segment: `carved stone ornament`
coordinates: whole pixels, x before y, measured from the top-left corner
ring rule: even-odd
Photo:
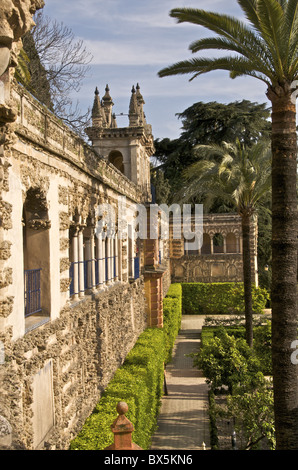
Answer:
[[[49,229],[51,226],[51,221],[41,218],[38,214],[34,214],[32,218],[27,222],[27,225],[30,229],[35,230]]]

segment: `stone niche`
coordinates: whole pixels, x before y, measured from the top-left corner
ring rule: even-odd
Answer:
[[[49,360],[39,372],[34,376],[32,385],[33,391],[33,401],[32,406],[33,416],[32,420],[33,428],[33,448],[38,449],[43,443],[47,435],[54,425],[54,410],[53,387],[53,365],[52,360]]]

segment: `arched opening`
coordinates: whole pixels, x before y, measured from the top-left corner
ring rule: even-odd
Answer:
[[[216,233],[213,238],[213,252],[216,254],[220,253],[224,253],[224,239],[222,234],[220,233]]]
[[[226,239],[226,252],[229,253],[236,253],[238,252],[237,247],[237,241],[236,237],[234,233],[228,233]]]
[[[203,242],[201,250],[201,254],[204,255],[211,254],[211,239],[209,235],[210,234],[204,233],[203,236]]]
[[[24,302],[25,318],[35,315],[50,316],[51,305],[50,249],[49,242],[49,234],[50,222],[48,219],[48,212],[46,198],[39,188],[30,188],[27,192],[23,208],[23,247],[24,269]]]
[[[108,159],[110,163],[111,163],[120,171],[124,174],[124,170],[123,155],[118,151],[114,151],[110,152]]]

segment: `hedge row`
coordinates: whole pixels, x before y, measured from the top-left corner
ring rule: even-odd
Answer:
[[[175,339],[180,329],[182,302],[182,290],[180,285],[172,284],[164,301],[164,329],[152,328],[146,329],[140,336],[134,347],[127,356],[124,363],[116,372],[91,416],[86,421],[80,433],[71,443],[70,450],[102,450],[113,443],[113,435],[110,428],[117,415],[116,408],[118,401],[124,401],[128,404],[129,410],[127,416],[134,426],[133,441],[144,449],[149,449],[151,441],[151,437],[155,431],[157,418],[162,394],[163,394],[164,364],[171,356]]]
[[[244,301],[244,288],[243,283],[182,283],[182,310],[183,314],[195,315],[200,314],[214,315],[215,314],[239,314],[244,313],[245,308]],[[253,287],[252,291],[253,301],[253,311],[257,314],[261,314],[269,299],[269,295],[266,289]]]
[[[165,364],[171,361],[173,348],[175,341],[180,329],[182,316],[182,289],[181,284],[172,284],[169,289],[168,293],[163,302],[164,335],[165,345]]]

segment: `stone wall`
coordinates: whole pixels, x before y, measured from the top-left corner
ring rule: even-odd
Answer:
[[[34,449],[38,448],[67,449],[70,440],[79,430],[99,399],[101,393],[134,344],[139,335],[146,326],[144,291],[143,281],[140,279],[131,285],[115,285],[106,291],[90,296],[75,304],[66,306],[60,313],[59,318],[32,331],[22,338],[14,342],[9,342],[9,347],[6,351],[6,362],[1,367],[1,387],[4,392],[1,399],[0,414],[6,417],[13,429],[12,449]],[[49,370],[48,386],[40,396],[38,378],[46,366]],[[45,430],[50,431],[44,435]]]
[[[203,214],[202,240],[193,250],[190,244],[189,250],[187,247],[187,241],[183,237],[176,239],[172,237],[170,243],[171,273],[172,282],[243,282],[243,276],[242,233],[241,218],[236,214]],[[251,269],[253,282],[258,286],[257,245],[257,220],[253,219],[251,225]]]
[[[185,255],[180,260],[171,260],[171,266],[172,278],[174,282],[204,282],[208,283],[213,282],[243,282],[243,269],[242,254],[225,255]]]

